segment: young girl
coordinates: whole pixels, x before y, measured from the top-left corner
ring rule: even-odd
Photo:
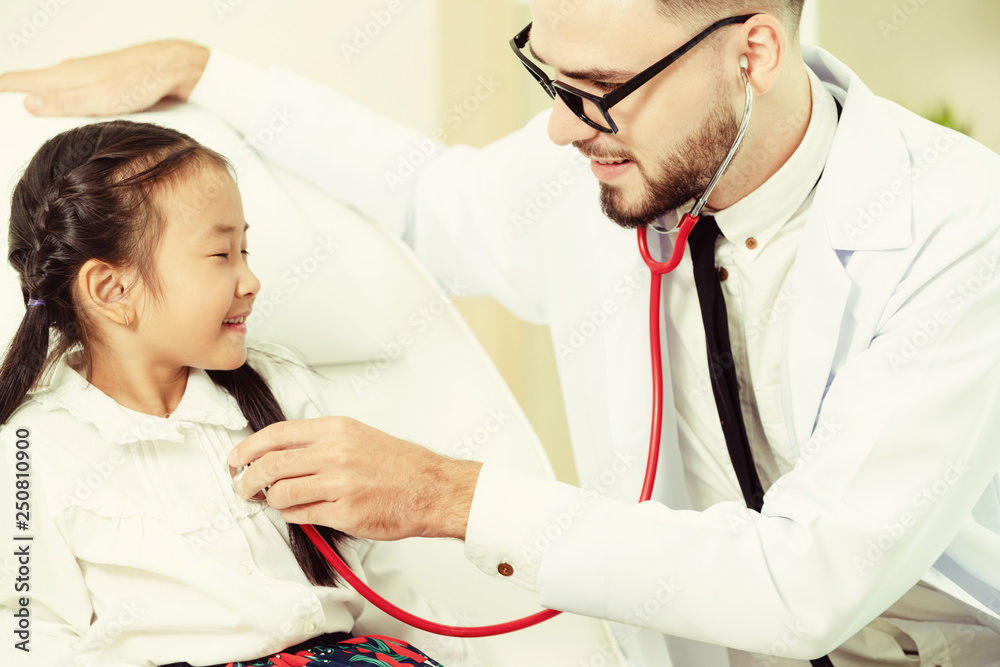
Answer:
[[[266,502],[242,500],[235,492],[225,454],[243,438],[275,421],[329,415],[318,376],[277,345],[247,352],[245,323],[261,286],[247,264],[247,231],[240,195],[225,158],[177,131],[145,123],[113,121],[71,129],[44,143],[13,191],[8,260],[18,272],[27,310],[0,370],[0,444],[4,463],[0,488],[5,504],[15,496],[20,554],[0,593],[6,650],[15,645],[4,665],[78,666],[233,665],[438,665],[405,641],[365,634],[362,598],[338,579],[298,525],[287,525]],[[370,544],[318,527],[356,572],[363,573],[371,555]],[[462,647],[435,640],[437,650],[460,656]]]

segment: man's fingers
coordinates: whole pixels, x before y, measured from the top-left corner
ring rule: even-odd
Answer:
[[[48,68],[5,72],[0,75],[0,92],[24,92],[41,97],[43,107],[37,111],[29,107],[30,112],[46,116],[105,116],[144,111],[165,97],[182,93],[189,94],[200,77],[210,54],[206,47],[179,40],[164,40],[134,46],[112,52],[67,60]]]
[[[67,59],[48,67],[29,70],[17,70],[0,73],[0,92],[58,92],[70,89],[83,87],[105,80],[126,75],[137,66],[136,57],[146,45],[142,45],[135,47],[128,47],[122,50],[75,58]]]
[[[47,68],[43,70],[31,70],[11,71],[0,73],[0,92],[36,92],[52,88],[53,79],[51,71],[55,68]]]
[[[302,449],[290,449],[270,452],[258,459],[246,469],[240,481],[241,497],[250,498],[258,491],[273,484],[280,479],[287,479],[313,475],[319,471],[319,462]]]
[[[32,95],[25,99],[25,107],[32,113],[38,116],[106,116],[127,113],[132,110],[126,107],[122,100],[109,100],[105,89],[90,87],[54,93],[40,93]]]
[[[0,91],[23,92],[29,93],[24,102],[25,108],[36,116],[104,116],[117,115],[134,112],[155,103],[150,101],[152,94],[140,88],[132,90],[113,89],[108,81],[99,81],[86,85],[52,89],[30,85],[21,85],[16,77],[8,80],[6,76],[20,74],[13,72],[0,76]]]
[[[99,62],[96,56],[90,66],[78,59],[68,60],[50,67],[31,70],[19,70],[0,73],[0,92],[25,92],[32,93],[58,91],[89,85],[106,77],[106,71],[96,68]]]
[[[339,530],[350,533],[350,527],[346,526],[342,527],[342,523],[336,519],[336,509],[333,503],[319,501],[311,503],[289,507],[281,510],[281,514],[286,523],[305,524],[316,524],[325,525],[336,524]]]
[[[296,506],[326,502],[335,502],[339,499],[334,496],[333,485],[325,478],[315,474],[294,477],[285,475],[274,483],[267,491],[267,502],[271,507],[281,510]]]
[[[295,428],[287,428],[288,422],[276,422],[252,434],[241,442],[229,452],[228,457],[229,463],[234,467],[238,467],[254,461],[267,452],[286,447],[290,437],[294,435]]]
[[[312,419],[281,422],[274,423],[249,436],[229,452],[230,465],[237,467],[256,460],[268,452],[307,446],[319,440],[334,429],[338,418],[318,418]]]

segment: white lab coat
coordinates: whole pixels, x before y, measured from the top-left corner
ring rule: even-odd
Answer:
[[[551,325],[583,496],[599,491],[604,498],[542,557],[538,586],[545,606],[619,621],[631,620],[660,586],[671,587],[660,607],[637,615],[648,631],[628,636],[629,652],[638,664],[661,664],[665,643],[656,632],[765,653],[792,631],[787,656],[809,658],[830,651],[893,603],[921,578],[980,610],[980,623],[998,623],[1000,599],[1000,281],[996,279],[1000,247],[1000,159],[989,150],[874,96],[844,65],[822,50],[806,48],[806,61],[844,106],[838,133],[797,253],[785,323],[781,403],[799,464],[768,491],[762,515],[749,514],[738,499],[699,513],[688,513],[673,410],[665,410],[662,454],[654,502],[636,507],[649,429],[651,400],[647,314],[650,278],[637,253],[635,235],[612,224],[599,212],[597,183],[574,148],[552,146],[545,135],[545,117],[483,149],[434,147],[429,140],[298,76],[272,68],[255,113],[247,113],[248,94],[217,101],[214,109],[255,137],[279,111],[295,120],[261,147],[267,157],[352,204],[408,240],[442,282],[456,278],[473,293],[490,293],[520,317]],[[677,665],[726,665],[724,650],[668,639]],[[237,81],[203,81],[202,86],[235,89]],[[668,368],[665,404],[673,405]]]

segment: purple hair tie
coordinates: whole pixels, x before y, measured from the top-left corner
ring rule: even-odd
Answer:
[[[42,300],[29,299],[27,306],[27,307],[36,306],[46,306],[46,301]]]

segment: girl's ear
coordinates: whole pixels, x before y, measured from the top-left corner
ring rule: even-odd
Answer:
[[[82,309],[94,314],[103,316],[116,323],[124,325],[135,321],[135,311],[131,308],[126,291],[126,281],[128,272],[97,259],[90,259],[80,269],[77,280],[77,291]]]

